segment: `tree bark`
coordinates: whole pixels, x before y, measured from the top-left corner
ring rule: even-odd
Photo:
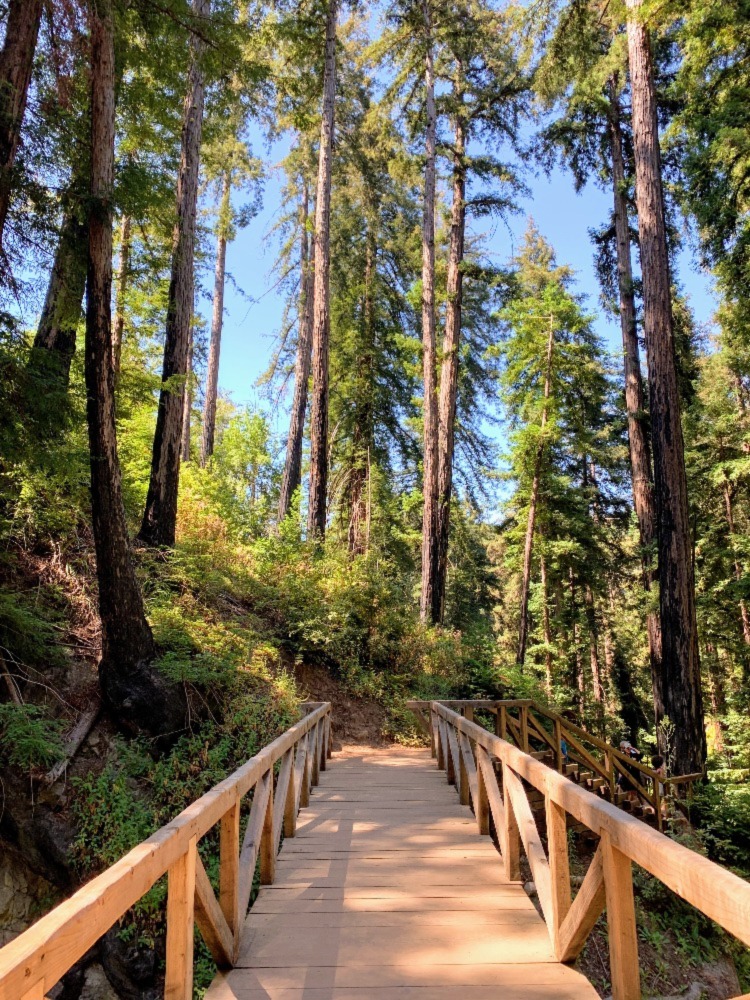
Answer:
[[[215,430],[221,341],[223,323],[226,257],[231,203],[231,172],[227,169],[222,180],[222,188],[217,231],[217,248],[210,342],[204,406],[200,463],[204,468],[214,451]]]
[[[314,253],[315,258],[312,339],[312,366],[313,386],[311,416],[311,444],[308,516],[308,537],[322,540],[325,536],[327,512],[328,446],[328,380],[330,324],[330,212],[336,81],[336,48],[337,0],[329,0],[327,16],[321,130],[316,198]]]
[[[548,587],[545,555],[540,556],[540,570],[542,593],[542,613],[545,648],[545,686],[548,697],[552,696],[553,681],[551,644],[552,640],[548,599]]]
[[[87,393],[87,416],[91,462],[91,499],[102,632],[102,656],[99,672],[103,695],[118,717],[132,726],[158,733],[172,732],[184,725],[184,696],[150,666],[156,652],[135,573],[123,505],[116,435],[111,319],[112,252],[115,116],[114,79],[114,34],[111,0],[90,0],[91,43],[91,175],[86,318],[85,373]]]
[[[139,537],[145,544],[172,546],[175,540],[179,478],[186,387],[194,303],[194,247],[204,100],[204,80],[200,61],[205,46],[199,35],[194,33],[191,38],[191,55],[181,141],[181,159],[177,187],[177,211],[168,302],[162,381],[154,440],[149,488]],[[208,18],[210,9],[209,0],[193,0],[193,15],[199,19]]]
[[[725,478],[723,489],[725,505],[725,510],[728,528],[730,546],[733,551],[735,581],[740,582],[743,575],[741,563],[734,548],[735,544],[735,528],[732,491],[729,480]],[[740,598],[739,603],[740,619],[744,643],[750,646],[750,617],[747,606],[744,600]]]
[[[189,345],[185,388],[183,396],[183,414],[181,444],[180,453],[182,462],[190,461],[191,427],[193,381],[192,363],[193,359],[193,337],[191,328],[190,341]]]
[[[545,447],[545,431],[548,414],[547,402],[550,396],[551,388],[552,362],[554,343],[554,328],[553,319],[550,315],[549,331],[545,366],[544,403],[541,416],[539,440],[537,446],[529,504],[522,571],[520,606],[519,636],[516,657],[516,661],[519,666],[524,666],[528,633],[528,602],[530,587],[534,536],[538,498]]]
[[[435,287],[435,202],[436,180],[436,111],[434,87],[434,65],[433,32],[429,0],[423,0],[423,10],[426,46],[424,79],[425,85],[426,120],[424,188],[422,231],[422,342],[423,364],[423,510],[420,613],[422,621],[436,622],[439,618],[435,614],[435,593],[439,547],[438,538],[438,422]]]
[[[601,716],[604,700],[604,690],[602,681],[598,642],[599,632],[593,595],[590,585],[586,583],[584,595],[586,620],[589,634],[590,663],[592,682],[593,696]]]
[[[125,321],[125,304],[129,275],[131,240],[131,219],[129,215],[123,214],[121,222],[120,237],[120,253],[115,296],[115,321],[113,331],[112,360],[116,382],[119,375],[121,360],[122,343]]]
[[[47,352],[46,356],[53,360],[55,369],[54,373],[66,387],[69,381],[71,364],[75,353],[77,330],[82,316],[87,270],[88,238],[88,220],[85,216],[85,209],[72,191],[76,185],[71,184],[71,202],[64,215],[39,325],[34,340],[34,351],[38,360],[40,351]]]
[[[655,703],[657,724],[667,715],[674,726],[674,767],[677,774],[703,770],[706,754],[695,602],[694,573],[674,337],[668,254],[664,212],[656,100],[649,32],[642,20],[641,0],[627,0],[628,12],[627,32],[632,99],[636,187],[644,308],[644,328],[647,350],[657,524],[662,650],[661,686]]]
[[[372,287],[376,261],[376,245],[373,231],[369,225],[366,239],[364,289],[362,308],[362,324],[363,342],[360,358],[360,386],[355,403],[356,411],[354,426],[352,462],[349,479],[349,501],[350,517],[348,531],[348,548],[352,555],[365,554],[369,541],[367,528],[369,521],[368,487],[371,468],[371,455],[374,444],[374,421],[372,393],[374,373],[374,324]]]
[[[466,176],[465,150],[466,142],[466,126],[463,113],[462,66],[458,61],[456,94],[460,107],[455,120],[452,180],[452,209],[448,266],[446,315],[440,378],[438,437],[438,555],[435,586],[433,596],[433,620],[442,622],[444,617],[450,528],[450,510],[452,489],[456,410],[458,389],[459,351],[462,315],[462,294],[466,207],[465,198]]]
[[[301,263],[300,284],[299,325],[295,370],[295,384],[287,443],[286,456],[279,501],[279,521],[283,520],[289,513],[294,493],[301,486],[302,452],[311,362],[313,306],[314,290],[314,250],[312,256],[308,234],[309,194],[307,180],[303,178],[300,211],[300,259]]]
[[[42,0],[10,0],[7,17],[5,38],[0,57],[0,254],[2,250],[2,238],[8,211],[12,184],[12,173],[19,142],[41,21]]]
[[[621,119],[615,79],[609,81],[610,135],[620,319],[623,345],[625,396],[633,499],[640,537],[643,587],[646,592],[651,591],[658,577],[654,563],[656,544],[656,516],[645,398],[640,362],[632,268],[631,251]],[[661,630],[659,617],[655,611],[649,611],[646,617],[653,696],[655,705],[659,700],[661,669]]]

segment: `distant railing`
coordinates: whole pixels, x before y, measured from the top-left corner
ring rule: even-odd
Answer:
[[[689,903],[750,946],[750,884],[725,869],[681,845],[571,781],[552,768],[440,702],[412,702],[409,707],[424,714],[426,704],[429,712],[427,720],[438,767],[446,770],[448,781],[456,785],[462,803],[473,807],[480,834],[489,834],[493,826],[508,880],[520,880],[520,846],[527,858],[557,961],[568,962],[577,958],[602,911],[607,913],[612,992],[614,1000],[641,1000],[632,863],[638,864]],[[571,892],[567,831],[569,815],[600,838],[591,865],[574,899]],[[543,795],[546,832],[546,851],[527,796],[527,784]],[[509,705],[499,702],[501,713]],[[465,711],[472,703],[463,702]]]
[[[560,773],[566,773],[566,767],[573,763],[591,772],[594,778],[598,778],[609,801],[615,802],[618,789],[635,793],[637,800],[652,808],[658,830],[663,830],[665,804],[684,799],[689,802],[692,798],[694,783],[703,779],[703,773],[668,777],[641,763],[560,715],[529,699],[508,700],[441,700],[441,704],[456,710],[472,721],[475,710],[487,712],[495,716],[495,732],[500,738],[510,740],[525,753],[546,749],[553,755],[555,768]],[[427,733],[431,730],[426,715],[431,702],[415,701],[409,703]]]
[[[308,804],[310,790],[330,756],[331,710],[330,703],[307,703],[304,718],[146,840],[0,950],[0,1000],[40,1000],[107,930],[167,872],[166,961],[164,996],[170,1000],[192,1000],[194,923],[197,925],[219,968],[231,967],[237,959],[240,933],[249,905],[258,857],[262,885],[274,882],[276,858],[282,836],[294,837],[299,808]],[[197,842],[218,823],[220,827],[220,886],[218,901],[197,850]],[[242,800],[252,789],[253,798],[244,838],[240,844],[240,808]]]

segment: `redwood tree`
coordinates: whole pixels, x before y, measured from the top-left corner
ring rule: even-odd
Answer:
[[[102,628],[102,657],[98,673],[105,698],[122,722],[157,733],[175,732],[185,724],[185,702],[181,687],[176,689],[152,666],[155,648],[135,573],[123,505],[120,468],[117,451],[111,321],[113,192],[114,182],[115,92],[114,33],[111,0],[90,0],[91,45],[91,170],[86,312],[85,370],[91,475],[91,500]]]
[[[199,32],[191,34],[191,55],[183,120],[180,167],[177,185],[177,210],[167,311],[162,382],[153,447],[150,480],[139,538],[147,544],[172,546],[175,540],[179,478],[186,392],[194,303],[194,248],[205,87],[201,59],[205,47]],[[210,8],[210,0],[193,0],[192,10],[195,19],[207,19]]]
[[[204,467],[214,450],[216,412],[218,394],[218,380],[223,319],[227,245],[230,220],[231,170],[227,169],[222,178],[221,196],[217,229],[217,247],[211,329],[204,406],[200,462]]]
[[[9,205],[13,168],[18,147],[42,15],[42,0],[10,0],[8,11],[4,43],[0,56],[0,252],[2,248],[2,238]]]
[[[435,272],[435,219],[436,119],[433,36],[431,13],[428,0],[423,0],[423,11],[426,47],[424,76],[426,116],[424,190],[422,233],[422,334],[423,356],[423,498],[422,557],[420,610],[422,620],[437,621],[436,608],[436,585],[439,550],[438,505],[438,412],[436,355]]]
[[[300,289],[298,314],[299,318],[294,380],[294,391],[287,442],[286,455],[279,500],[279,520],[283,520],[289,513],[293,496],[301,483],[302,449],[311,363],[313,300],[314,260],[311,253],[308,229],[309,209],[309,194],[307,182],[303,176],[300,200]]]
[[[323,86],[323,99],[316,198],[314,251],[315,258],[312,337],[312,388],[310,478],[308,516],[308,536],[323,539],[326,527],[328,466],[328,389],[330,314],[330,213],[336,82],[336,44],[337,0],[329,0],[327,13]]]
[[[676,363],[669,262],[665,222],[657,112],[650,33],[644,21],[640,0],[628,0],[627,36],[631,84],[636,193],[643,290],[644,331],[647,351],[657,525],[662,645],[661,689],[656,692],[656,723],[667,716],[674,727],[673,746],[675,772],[690,773],[703,769],[706,754],[696,617],[693,558],[685,470],[680,398]]]

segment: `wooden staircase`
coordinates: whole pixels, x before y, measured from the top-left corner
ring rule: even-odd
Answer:
[[[476,721],[475,716],[494,717],[495,734],[587,790],[660,831],[670,822],[684,823],[694,783],[702,779],[704,774],[665,778],[646,765],[640,763],[560,715],[529,699],[509,700],[447,700],[440,703],[470,721]],[[411,701],[409,705],[426,733],[431,736],[428,716],[431,702]],[[538,802],[534,808],[542,808]]]

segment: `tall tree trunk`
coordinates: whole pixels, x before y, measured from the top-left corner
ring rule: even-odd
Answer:
[[[4,43],[0,56],[0,254],[2,250],[2,238],[8,211],[12,184],[12,172],[18,147],[32,71],[42,13],[42,0],[10,0],[8,11]]]
[[[643,287],[644,327],[647,351],[657,525],[662,651],[661,685],[655,702],[657,724],[667,715],[674,726],[675,773],[692,773],[703,769],[706,753],[695,603],[694,574],[674,338],[671,293],[662,186],[657,111],[649,32],[643,21],[641,0],[627,0],[628,11],[627,34],[632,97],[636,192]]]
[[[435,203],[436,181],[436,111],[434,85],[434,57],[432,20],[429,0],[422,0],[426,46],[424,79],[425,87],[426,121],[424,187],[422,231],[422,343],[423,365],[423,509],[420,613],[422,621],[438,621],[435,615],[438,554],[438,420],[435,287]]]
[[[222,179],[222,188],[217,229],[217,247],[211,330],[203,418],[200,464],[205,467],[214,450],[215,432],[221,340],[223,324],[226,259],[231,203],[231,171],[227,169]]]
[[[129,276],[131,241],[131,217],[126,213],[122,216],[120,232],[120,250],[115,299],[115,321],[113,331],[112,360],[116,381],[119,375],[121,360],[122,343],[125,321],[125,300]]]
[[[172,546],[175,540],[180,463],[186,386],[194,304],[194,247],[204,100],[204,79],[200,62],[205,43],[195,32],[191,37],[191,55],[181,141],[181,158],[177,189],[177,221],[175,227],[170,286],[168,300],[162,383],[158,409],[148,493],[139,537],[145,544]],[[193,0],[192,11],[196,20],[209,17],[210,0]]]
[[[585,726],[586,690],[586,681],[580,645],[580,629],[578,617],[577,596],[577,591],[574,571],[572,565],[569,568],[569,581],[571,612],[573,648],[573,662],[574,682],[578,692],[579,723]]]
[[[315,259],[312,338],[312,366],[313,386],[311,416],[311,443],[308,518],[308,536],[322,540],[325,536],[327,507],[328,451],[328,385],[330,318],[330,212],[336,81],[336,48],[337,0],[329,0],[327,16],[321,130],[316,198],[314,255]]]
[[[730,545],[733,551],[735,581],[740,582],[743,575],[741,563],[734,548],[735,544],[735,527],[732,491],[730,481],[725,477],[723,490]],[[750,646],[750,617],[747,606],[744,600],[740,598],[739,603],[740,618],[744,643]]]
[[[123,504],[116,436],[113,368],[111,363],[112,205],[114,176],[115,101],[114,96],[114,35],[111,0],[91,0],[91,182],[86,320],[85,373],[87,392],[87,415],[91,461],[91,497],[103,646],[99,671],[103,694],[120,719],[135,727],[158,733],[172,732],[184,726],[185,697],[150,666],[155,650],[134,569]]]
[[[554,342],[554,328],[553,319],[550,315],[549,330],[545,365],[544,404],[541,416],[539,437],[536,453],[527,520],[521,583],[519,635],[516,657],[516,661],[519,666],[524,666],[528,633],[528,603],[530,587],[534,536],[538,499],[545,448],[545,431],[548,415],[548,405],[551,389],[552,362]]]
[[[459,104],[454,133],[451,224],[447,278],[447,294],[446,315],[440,378],[438,460],[438,557],[436,581],[433,597],[433,617],[437,622],[444,618],[450,529],[450,512],[455,444],[455,427],[458,385],[459,354],[462,314],[462,295],[466,208],[465,199],[466,175],[465,151],[466,141],[466,126],[463,114],[463,68],[459,60],[456,72],[457,76],[456,94]]]
[[[645,398],[640,362],[631,256],[631,249],[620,107],[615,78],[609,81],[610,134],[620,318],[623,346],[625,394],[633,500],[639,528],[642,566],[642,579],[644,590],[650,592],[658,577],[654,563],[656,543],[656,516]],[[653,609],[646,614],[652,687],[655,705],[659,699],[661,671],[661,628],[658,614]]]
[[[586,584],[584,593],[585,611],[589,636],[590,664],[592,680],[593,696],[599,710],[600,716],[604,701],[604,692],[599,654],[599,632],[593,595],[590,585]]]
[[[70,192],[71,198],[64,215],[39,325],[34,340],[34,365],[42,356],[42,350],[52,360],[55,368],[54,374],[67,386],[76,345],[76,334],[82,315],[86,281],[88,246],[88,219],[85,215],[86,210],[74,192],[76,184],[72,183]]]
[[[311,362],[314,284],[314,256],[311,252],[308,232],[309,194],[307,180],[303,176],[300,210],[300,260],[301,264],[300,283],[299,324],[295,369],[295,383],[286,452],[286,456],[279,501],[279,521],[283,520],[289,513],[293,496],[301,484],[302,452]]]
[[[542,613],[545,648],[545,685],[548,696],[552,696],[553,679],[552,666],[552,654],[551,650],[552,640],[548,599],[548,588],[546,562],[543,552],[540,557],[540,570],[542,593]]]
[[[374,304],[372,288],[376,261],[376,243],[374,233],[370,222],[366,238],[366,247],[362,317],[363,342],[359,364],[360,376],[359,383],[360,387],[357,393],[352,462],[349,480],[349,499],[350,519],[348,531],[348,546],[351,554],[364,554],[367,549],[367,527],[369,520],[368,492],[371,458],[374,442],[374,421],[372,393],[374,376]]]
[[[190,461],[191,427],[193,380],[193,336],[191,331],[187,365],[186,382],[183,397],[183,412],[181,445],[180,452],[182,462]]]

